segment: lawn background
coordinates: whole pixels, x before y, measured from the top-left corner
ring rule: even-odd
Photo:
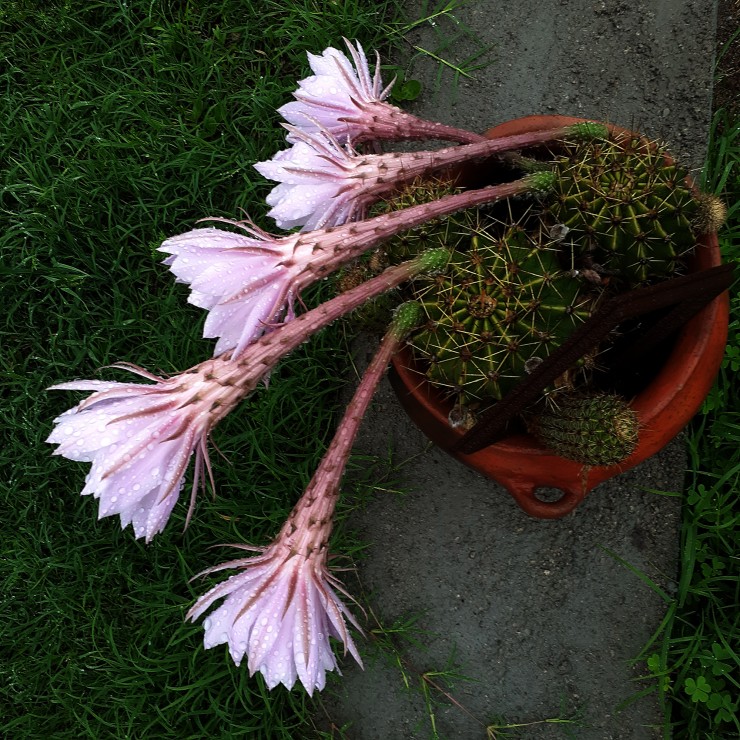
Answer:
[[[129,379],[124,372],[99,368],[122,359],[165,374],[188,368],[211,355],[213,343],[200,338],[204,312],[186,304],[187,286],[176,285],[156,249],[165,238],[193,227],[202,216],[239,217],[244,210],[261,221],[269,185],[251,167],[285,146],[276,108],[288,101],[297,81],[309,73],[305,51],[319,52],[349,35],[382,50],[392,3],[360,0],[337,3],[308,0],[225,0],[213,2],[3,2],[0,11],[2,197],[0,240],[3,314],[0,331],[5,434],[1,457],[0,593],[0,735],[13,738],[240,737],[296,738],[307,729],[313,706],[302,691],[266,691],[263,681],[234,666],[222,649],[202,650],[202,625],[183,624],[184,613],[211,581],[187,582],[197,571],[231,557],[231,552],[208,547],[229,542],[269,542],[305,486],[331,437],[344,367],[341,328],[327,331],[283,362],[271,378],[269,393],[259,392],[220,425],[214,436],[217,497],[201,494],[192,524],[183,536],[186,502],[179,503],[167,528],[148,547],[120,528],[118,517],[96,521],[97,502],[79,496],[87,466],[50,456],[53,448],[45,443],[53,418],[83,397],[77,393],[44,391],[52,383],[75,378]]]

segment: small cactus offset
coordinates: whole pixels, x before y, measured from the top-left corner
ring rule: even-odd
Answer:
[[[727,207],[723,201],[715,195],[708,193],[699,193],[696,197],[698,205],[698,209],[692,225],[697,234],[707,234],[716,233],[724,224],[727,217]]]
[[[622,397],[609,394],[599,394],[581,395],[573,394],[558,397],[555,403],[528,419],[528,430],[546,447],[562,457],[587,465],[615,465],[628,457],[636,448],[639,435],[639,421],[636,413]]]
[[[411,340],[415,355],[428,365],[427,378],[432,382],[449,390],[463,404],[475,399],[498,400],[525,374],[531,363],[546,357],[553,348],[559,346],[590,313],[592,297],[583,289],[583,285],[560,267],[557,251],[537,234],[529,233],[520,223],[506,228],[499,237],[493,235],[492,228],[480,230],[472,236],[470,250],[454,252],[444,274],[414,282],[414,293],[426,312],[427,321]]]
[[[669,160],[663,148],[631,134],[614,134],[608,139],[566,144],[555,166],[556,184],[547,205],[547,215],[552,222],[566,226],[575,251],[575,259],[588,266],[593,262],[612,275],[627,288],[670,277],[678,268],[681,257],[692,250],[696,242],[693,226],[699,217],[700,205],[685,182],[687,172]]]

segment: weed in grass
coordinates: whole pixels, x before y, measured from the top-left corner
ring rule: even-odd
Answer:
[[[456,660],[454,646],[444,665],[435,669],[423,670],[407,657],[410,649],[423,654],[430,639],[436,637],[421,627],[419,622],[424,616],[420,613],[405,614],[399,616],[389,624],[384,623],[373,608],[371,595],[367,594],[360,582],[355,590],[360,596],[360,602],[372,626],[367,635],[371,651],[370,656],[381,659],[398,672],[405,690],[419,693],[424,705],[425,717],[414,731],[437,740],[442,737],[439,732],[437,716],[441,709],[452,707],[474,719],[484,731],[486,724],[474,716],[462,702],[457,699],[454,693],[455,687],[461,683],[474,681],[461,671]]]
[[[736,379],[740,317],[740,301],[735,287],[732,292],[728,349],[716,383],[690,430],[688,445],[690,464],[684,496],[679,577],[675,596],[659,593],[669,605],[664,620],[636,660],[645,662],[650,685],[633,698],[658,690],[665,716],[664,731],[665,738],[722,738],[740,735],[740,657],[736,648],[740,641],[740,628],[737,605],[740,601],[740,584],[737,549],[740,538],[740,516],[737,511],[737,492],[740,479],[740,457],[737,442],[740,437],[740,411]],[[703,182],[707,190],[722,195],[729,206],[726,227],[718,234],[725,261],[738,261],[740,238],[740,126],[724,109],[716,112],[711,129],[709,156]]]
[[[510,723],[503,717],[496,717],[486,728],[486,736],[488,740],[495,740],[507,738],[527,737],[528,729],[540,726],[547,725],[561,731],[563,738],[574,738],[579,736],[577,730],[588,727],[583,723],[583,709],[579,707],[574,710],[566,708],[564,699],[561,704],[559,716],[522,723]]]

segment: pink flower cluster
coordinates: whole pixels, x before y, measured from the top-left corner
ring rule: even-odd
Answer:
[[[361,45],[347,44],[351,59],[333,47],[308,59],[314,75],[300,82],[295,101],[279,109],[288,121],[290,148],[255,166],[262,174],[280,183],[267,198],[271,214],[281,228],[303,227],[302,232],[272,235],[249,221],[211,220],[221,225],[200,227],[165,240],[159,248],[177,281],[190,285],[189,302],[208,311],[203,336],[216,339],[214,357],[171,377],[160,377],[128,363],[118,365],[147,379],[148,383],[81,380],[55,385],[55,389],[93,392],[90,396],[56,418],[48,442],[57,445],[54,454],[91,464],[82,492],[99,500],[99,518],[119,515],[122,527],[132,524],[135,536],[149,541],[164,528],[179,497],[191,459],[196,458],[188,522],[191,518],[196,491],[207,475],[214,485],[207,445],[212,429],[245,398],[283,357],[321,328],[368,300],[422,272],[444,267],[449,257],[445,250],[433,251],[393,268],[308,312],[295,316],[302,290],[401,231],[459,210],[529,190],[529,180],[448,196],[437,201],[366,219],[367,207],[383,193],[424,173],[525,143],[518,140],[491,142],[477,135],[415,118],[384,102],[391,88],[382,86],[378,62],[372,75]],[[337,639],[361,663],[346,623],[359,627],[336,593],[345,591],[328,569],[328,542],[342,474],[363,413],[390,358],[412,323],[406,313],[393,324],[353,398],[332,444],[308,487],[272,545],[256,549],[260,554],[209,568],[205,574],[232,568],[239,572],[206,593],[187,614],[194,621],[221,599],[225,600],[205,621],[205,648],[226,644],[237,666],[246,656],[250,673],[261,672],[270,688],[282,683],[290,689],[298,679],[309,693],[324,687],[326,671],[339,670],[329,639]],[[359,154],[353,146],[377,138],[423,138],[459,141],[462,145],[431,152]]]
[[[52,389],[93,391],[92,395],[55,419],[56,426],[47,441],[57,445],[55,453],[73,460],[93,463],[82,492],[100,500],[99,518],[119,514],[122,527],[133,524],[135,535],[150,541],[165,526],[182,489],[185,472],[194,453],[196,460],[190,516],[198,483],[210,469],[206,444],[213,427],[256,387],[282,357],[333,320],[418,273],[443,266],[449,255],[442,249],[393,268],[258,338],[237,359],[227,353],[165,380],[131,364],[121,366],[148,379],[152,384],[88,381],[76,381],[55,385]],[[243,573],[208,593],[189,614],[194,619],[220,597],[229,597],[206,626],[206,648],[227,642],[237,664],[248,649],[250,672],[261,671],[271,687],[280,681],[291,688],[297,675],[309,692],[324,686],[325,672],[337,666],[327,638],[339,638],[360,661],[344,622],[344,616],[356,624],[336,595],[339,584],[327,569],[328,541],[340,481],[361,417],[401,335],[393,328],[384,342],[377,362],[368,370],[323,462],[277,539],[260,557],[221,566],[242,568]]]

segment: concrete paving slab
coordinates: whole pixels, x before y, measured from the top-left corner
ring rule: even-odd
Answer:
[[[370,545],[367,559],[360,565],[359,578],[385,624],[407,613],[423,613],[418,626],[428,631],[423,648],[406,647],[403,654],[418,671],[440,670],[451,661],[472,682],[458,682],[450,693],[461,707],[447,702],[435,714],[437,736],[459,740],[486,738],[486,728],[497,717],[528,725],[516,736],[526,738],[578,737],[587,740],[640,740],[661,737],[658,700],[651,694],[618,713],[617,706],[641,689],[630,662],[661,623],[664,602],[628,570],[603,551],[605,547],[644,572],[670,593],[676,576],[680,501],[645,490],[681,491],[686,460],[680,439],[634,470],[598,487],[574,513],[557,521],[539,521],[526,516],[504,490],[431,446],[406,416],[385,381],[364,424],[356,450],[383,456],[392,446],[396,461],[408,460],[401,471],[405,496],[381,495],[352,521]],[[712,0],[648,0],[628,3],[615,0],[472,0],[454,14],[478,39],[461,37],[443,54],[456,63],[489,45],[491,65],[452,88],[447,74],[439,91],[432,93],[437,67],[431,58],[416,58],[412,75],[425,82],[425,92],[411,110],[418,115],[479,131],[511,118],[536,113],[556,113],[608,120],[665,140],[683,162],[699,168],[704,158],[711,107],[711,86],[716,6]],[[435,737],[422,696],[405,688],[400,672],[377,660],[361,671],[347,660],[335,693],[324,697],[334,724],[352,723],[347,736],[358,740]],[[440,18],[437,29],[425,25],[410,41],[433,52],[441,34],[452,37],[455,27]],[[579,726],[541,723],[580,710]],[[373,349],[360,345],[356,365],[362,371]],[[422,2],[406,2],[411,18],[420,17]]]

